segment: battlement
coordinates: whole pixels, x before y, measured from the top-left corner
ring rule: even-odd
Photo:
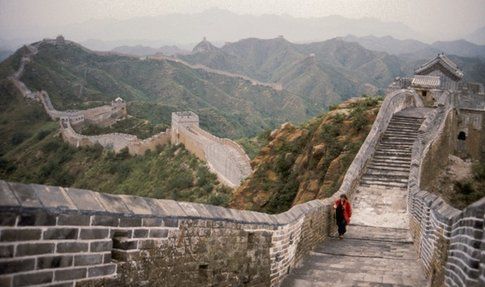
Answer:
[[[175,127],[179,125],[182,126],[199,126],[199,119],[198,115],[191,111],[183,111],[181,112],[176,112],[172,113],[172,127]]]

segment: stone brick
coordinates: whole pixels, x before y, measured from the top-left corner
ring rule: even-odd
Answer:
[[[45,231],[44,230],[43,238],[44,240],[55,239],[77,239],[78,235],[78,229],[76,228],[50,228]]]
[[[135,231],[134,229],[133,236],[135,238],[144,238],[148,237],[148,231],[149,233],[148,229],[136,229]]]
[[[140,240],[139,243],[139,249],[154,249],[159,247],[160,245],[160,240],[154,239],[148,239],[146,240]]]
[[[23,274],[15,275],[13,279],[13,285],[16,286],[30,286],[35,285],[46,284],[52,282],[53,278],[53,272],[51,271],[45,271],[43,272],[36,272],[28,274]]]
[[[19,201],[16,198],[13,193],[10,189],[10,187],[8,183],[2,180],[0,180],[0,205],[3,206],[8,206],[15,207],[20,205]]]
[[[58,216],[58,225],[63,225],[82,226],[86,226],[90,225],[90,216],[86,215],[76,214],[62,214]]]
[[[108,238],[109,236],[109,230],[107,229],[103,229],[95,228],[97,229],[91,228],[93,229],[81,229],[80,235],[80,239],[101,239]]]
[[[90,252],[100,252],[111,251],[113,243],[110,239],[109,241],[101,241],[91,242],[90,245]]]
[[[2,212],[0,218],[0,226],[14,226],[16,222],[17,216],[17,214],[9,212]]]
[[[77,268],[75,269],[59,270],[55,271],[55,277],[54,277],[56,281],[63,281],[79,279],[86,278],[87,274],[87,268]]]
[[[105,211],[104,207],[99,203],[95,196],[96,193],[88,190],[73,188],[66,188],[64,189],[73,202],[79,210],[96,211]]]
[[[152,214],[152,210],[150,206],[146,201],[148,200],[146,198],[134,196],[120,195],[125,204],[130,210],[132,212],[135,214],[142,214],[147,215]]]
[[[116,269],[116,265],[114,264],[107,264],[109,265],[98,266],[89,268],[88,271],[88,277],[94,277],[111,275],[115,273]]]
[[[7,241],[11,242],[14,241],[23,241],[38,240],[41,238],[41,234],[42,230],[40,229],[6,229],[1,231],[1,234],[0,241],[4,242]]]
[[[50,208],[61,209],[65,210],[68,209],[72,210],[77,208],[70,200],[65,192],[60,187],[54,186],[48,186],[44,185],[32,184],[32,188],[37,191],[38,198],[45,207]]]
[[[163,225],[163,219],[161,218],[143,218],[143,226],[148,227],[162,227]]]
[[[142,226],[142,219],[140,218],[136,218],[122,217],[121,219],[120,217],[120,222],[119,226],[122,227],[138,227]]]
[[[39,257],[37,260],[37,269],[41,269],[60,268],[72,266],[73,260],[73,256],[71,255],[65,255],[61,256],[55,256]]]
[[[174,218],[164,218],[163,220],[164,226],[169,227],[178,227],[179,222],[178,219]]]
[[[35,243],[19,244],[16,249],[16,257],[34,255],[53,253],[55,247],[54,243],[39,243],[37,242]]]
[[[94,217],[93,215],[92,225],[95,226],[108,226],[117,227],[119,224],[119,218],[114,216],[99,215],[95,215]]]
[[[14,246],[12,245],[1,245],[0,248],[0,258],[9,258],[13,257],[14,251]]]
[[[3,274],[8,274],[27,271],[34,270],[35,266],[35,261],[34,257],[29,259],[21,259],[4,261],[0,261],[0,275]]]
[[[113,260],[124,262],[128,262],[136,260],[136,258],[139,254],[140,253],[138,250],[134,250],[128,251],[126,250],[114,249],[111,254]]]
[[[80,252],[87,252],[89,248],[89,244],[87,243],[73,242],[63,242],[57,244],[57,252],[60,253]]]
[[[74,258],[74,265],[77,266],[95,265],[100,264],[103,262],[103,254],[87,254],[85,255],[75,255]]]
[[[52,226],[56,224],[56,216],[43,211],[37,211],[39,212],[25,214],[21,214],[19,218],[18,225],[19,226],[30,226],[34,225],[41,226]]]
[[[118,237],[132,238],[133,230],[131,229],[112,229],[111,232],[110,236],[111,238]]]
[[[10,187],[10,189],[15,195],[19,202],[22,207],[33,207],[42,208],[42,205],[38,199],[38,198],[31,186],[27,184],[15,183],[8,183]]]
[[[117,237],[113,238],[113,248],[125,250],[129,250],[136,249],[137,247],[137,240],[128,240],[125,238],[115,238]]]
[[[151,229],[149,233],[149,237],[160,238],[166,238],[168,235],[168,230],[166,229]]]
[[[116,213],[131,214],[131,212],[127,207],[121,198],[118,196],[102,193],[97,193],[96,195],[99,201],[109,213]]]
[[[65,282],[63,283],[57,283],[47,285],[50,287],[72,287],[73,285],[73,283],[71,282]]]
[[[111,262],[112,260],[111,253],[105,253],[103,259],[103,263],[106,264]]]
[[[12,285],[12,276],[0,276],[0,286],[5,287],[11,287]]]

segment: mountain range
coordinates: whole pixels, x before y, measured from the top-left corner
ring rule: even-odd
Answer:
[[[212,41],[223,43],[249,37],[264,38],[272,38],[282,35],[294,42],[307,42],[320,41],[340,36],[344,36],[352,33],[358,36],[373,35],[380,36],[391,35],[400,39],[412,38],[421,39],[425,38],[409,27],[399,22],[385,22],[372,18],[353,19],[340,16],[332,16],[309,18],[299,18],[286,15],[246,15],[238,14],[225,10],[213,8],[199,13],[187,14],[172,14],[138,17],[124,20],[108,19],[94,19],[80,23],[66,25],[62,27],[33,27],[29,29],[15,26],[7,27],[0,27],[0,33],[6,42],[12,41],[12,45],[16,45],[48,35],[55,36],[60,33],[68,38],[83,42],[89,48],[96,49],[103,48],[109,50],[121,45],[147,45],[156,47],[166,45],[195,43],[205,36]]]
[[[152,55],[161,54],[171,56],[178,54],[187,54],[191,52],[181,49],[174,45],[170,46],[164,46],[157,48],[148,47],[148,46],[137,45],[135,46],[121,46],[111,49],[112,52],[121,54],[137,56],[148,56]]]
[[[381,37],[371,36],[360,37],[349,35],[340,39],[350,42],[355,42],[369,50],[380,51],[395,55],[412,54],[416,55],[416,58],[421,57],[427,58],[442,52],[453,55],[464,57],[478,57],[485,58],[485,46],[472,43],[463,39],[454,41],[439,41],[429,44],[415,40],[409,39],[405,40],[401,40],[388,36]]]

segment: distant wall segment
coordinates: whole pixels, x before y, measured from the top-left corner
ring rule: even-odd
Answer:
[[[37,44],[26,46],[28,53],[22,57],[20,67],[10,78],[23,96],[41,102],[50,119],[59,120],[61,134],[64,141],[76,147],[100,145],[105,148],[111,149],[115,152],[119,152],[126,147],[131,155],[142,155],[149,150],[155,150],[157,146],[162,146],[169,143],[176,144],[184,144],[186,148],[200,159],[206,161],[210,169],[217,174],[220,181],[229,186],[235,187],[252,172],[249,158],[242,147],[230,139],[221,139],[199,128],[199,117],[191,111],[172,113],[172,128],[146,139],[142,140],[133,135],[118,133],[114,133],[91,136],[82,135],[76,132],[73,127],[78,127],[84,124],[91,124],[101,126],[109,126],[126,117],[127,115],[126,103],[120,98],[113,100],[110,105],[106,105],[85,110],[61,111],[55,109],[46,91],[33,92],[20,80],[26,64],[30,63],[38,50],[38,46],[44,44],[56,45],[75,44],[60,38],[56,39],[47,39]]]
[[[172,282],[177,286],[237,285],[260,286],[278,286],[283,278],[305,254],[328,236],[332,223],[331,202],[313,201],[298,205],[284,213],[276,215],[230,209],[207,205],[121,195],[109,195],[81,189],[11,183],[0,181],[0,281],[3,286],[25,286],[29,285],[56,286],[63,284],[71,286],[93,286],[111,283],[123,286],[131,282],[158,284]]]

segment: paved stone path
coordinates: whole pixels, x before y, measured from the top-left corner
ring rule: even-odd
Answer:
[[[430,109],[422,108],[414,108],[402,111],[393,116],[389,125],[379,142],[375,152],[351,200],[353,206],[352,225],[348,226],[348,231],[344,240],[333,238],[327,240],[307,256],[299,267],[294,270],[285,280],[282,285],[286,287],[294,286],[303,287],[342,286],[413,286],[420,287],[427,286],[427,282],[409,233],[407,209],[407,187],[411,157],[411,148],[418,134],[419,129]]]
[[[300,267],[292,271],[292,275],[286,278],[281,287],[299,286],[297,287],[350,286],[428,286],[412,243],[409,238],[408,231],[404,229],[350,225],[345,239],[331,238],[305,257]]]

